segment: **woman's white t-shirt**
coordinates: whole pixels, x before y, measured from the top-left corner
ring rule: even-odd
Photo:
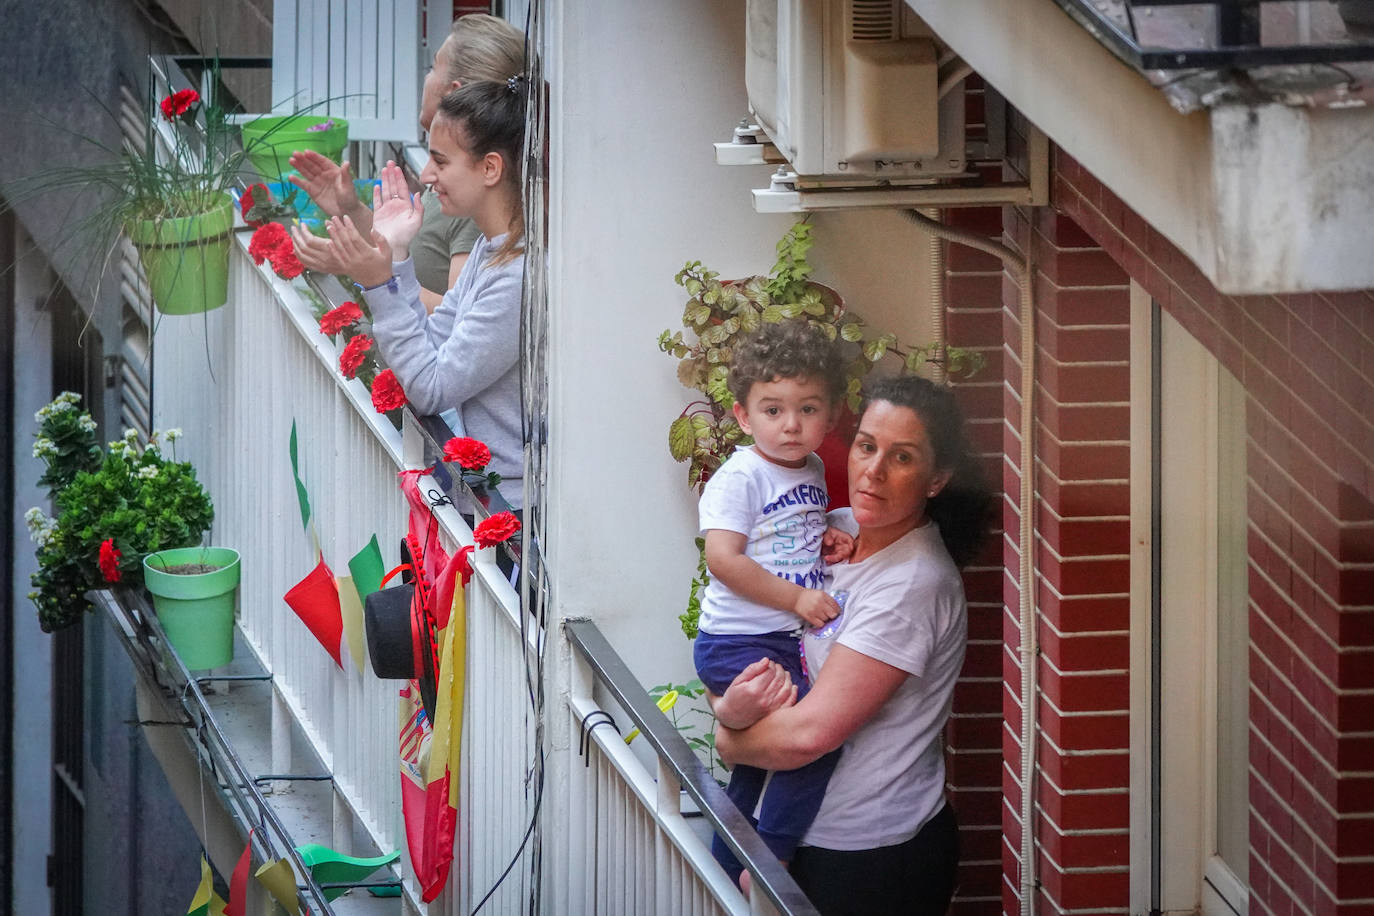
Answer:
[[[944,765],[940,734],[951,708],[953,690],[963,663],[967,633],[966,603],[960,573],[945,549],[936,524],[929,522],[861,562],[831,565],[827,591],[849,591],[839,631],[829,639],[804,636],[807,662],[818,682],[823,682],[825,660],[836,643],[907,672],[909,676],[876,714],[847,740],[816,817],[802,842],[834,850],[859,850],[899,844],[911,838],[944,804]],[[831,523],[853,531],[853,522],[848,509],[831,513]]]

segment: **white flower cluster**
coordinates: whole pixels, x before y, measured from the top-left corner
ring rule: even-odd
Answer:
[[[141,479],[150,479],[157,476],[159,469],[157,465],[147,465],[139,468],[136,475]]]
[[[39,507],[32,507],[23,515],[32,541],[40,547],[46,546],[55,535],[58,529],[58,521],[54,518],[49,518]]]
[[[112,441],[107,444],[108,452],[113,455],[117,454],[123,457],[125,460],[132,461],[138,458],[140,453],[137,446],[121,439]]]
[[[56,455],[57,451],[55,443],[49,438],[44,436],[38,436],[35,440],[32,452],[34,458],[43,459]]]
[[[172,428],[160,433],[167,442],[174,442],[183,437],[184,433],[180,428]],[[159,435],[155,432],[154,436]]]
[[[64,391],[57,396],[52,402],[35,412],[35,422],[41,423],[51,416],[75,409],[80,400],[80,396],[74,392]]]
[[[84,414],[78,420],[79,427],[85,432],[94,432],[98,426],[91,415],[82,413]]]

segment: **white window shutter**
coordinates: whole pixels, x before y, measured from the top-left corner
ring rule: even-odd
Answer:
[[[423,64],[421,57],[421,0],[274,0],[272,95],[274,113],[305,112],[342,116],[349,121],[349,140],[418,141],[418,117]]]

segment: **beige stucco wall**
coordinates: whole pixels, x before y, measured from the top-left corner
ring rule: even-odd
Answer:
[[[1273,103],[1233,104],[1183,115],[1171,107],[1164,93],[1122,62],[1050,0],[906,0],[909,7],[1012,104],[1197,265],[1223,292],[1246,293],[1366,288],[1374,284],[1374,259],[1367,258],[1367,241],[1374,233],[1374,112],[1358,106],[1337,110],[1294,108]]]
[[[736,0],[687,4],[615,0],[604,3],[555,5],[547,30],[554,40],[546,71],[552,91],[550,260],[550,548],[558,615],[593,617],[646,685],[691,678],[690,645],[677,628],[695,566],[696,496],[686,485],[685,465],[674,463],[667,451],[667,426],[692,397],[675,379],[675,362],[657,350],[655,339],[664,328],[679,328],[686,295],[672,280],[685,261],[699,259],[726,278],[767,271],[776,258],[774,246],[793,218],[754,214],[749,189],[767,186],[770,168],[716,166],[711,143],[725,139],[747,109],[743,80],[744,6]],[[919,234],[892,213],[817,214],[812,256],[817,278],[838,288],[857,312],[907,338],[925,339],[925,308]]]

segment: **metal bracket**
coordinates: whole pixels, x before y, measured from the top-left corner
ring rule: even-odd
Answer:
[[[1049,142],[1043,132],[1031,126],[1027,142],[1027,180],[1023,182],[969,184],[871,185],[806,187],[806,178],[780,168],[773,176],[769,187],[752,190],[755,211],[761,213],[789,213],[834,210],[937,208],[1010,205],[1017,206],[1039,206],[1047,204],[1049,199]]]
[[[253,784],[258,785],[274,781],[333,781],[332,774],[265,774],[254,777]]]

